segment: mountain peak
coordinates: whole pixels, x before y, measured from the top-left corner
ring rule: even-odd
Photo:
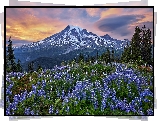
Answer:
[[[111,35],[107,34],[103,36],[110,37],[110,36]]]
[[[83,29],[77,26],[72,25],[68,25],[69,28],[70,26],[70,30],[74,29],[82,31]]]

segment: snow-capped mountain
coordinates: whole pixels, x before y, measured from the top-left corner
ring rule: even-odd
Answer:
[[[120,49],[125,46],[127,42],[129,42],[128,40],[124,40],[122,41],[115,39],[112,38],[107,34],[103,36],[98,36],[95,34],[91,32],[89,32],[85,29],[80,28],[76,26],[68,25],[65,29],[58,33],[46,38],[43,40],[26,45],[22,45],[21,47],[16,48],[16,50],[22,50],[22,52],[27,51],[29,52],[32,51],[46,48],[47,49],[54,47],[61,47],[65,46],[69,48],[64,48],[64,52],[69,52],[76,49],[81,49],[82,47],[87,48],[97,48],[101,46],[109,47],[113,47],[117,50],[118,49]]]
[[[39,57],[48,57],[61,56],[70,53],[79,51],[77,52],[79,52],[83,50],[87,51],[90,53],[94,51],[95,50],[104,50],[106,47],[113,48],[118,51],[123,49],[123,47],[127,45],[127,42],[130,43],[129,40],[120,40],[114,39],[107,34],[103,36],[99,36],[93,33],[79,27],[71,25],[68,25],[65,29],[60,32],[55,34],[40,41],[31,43],[32,44],[24,45],[20,46],[22,47],[18,47],[14,48],[15,56],[17,59],[21,59],[22,62],[33,60]]]

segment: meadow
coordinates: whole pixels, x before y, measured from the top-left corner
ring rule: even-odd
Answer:
[[[154,94],[154,89],[153,85],[154,81],[153,76],[153,70],[147,70],[149,69],[139,67],[134,64],[116,63],[112,63],[112,65],[106,65],[102,63],[93,63],[95,64],[80,62],[81,63],[72,62],[65,65],[60,66],[56,66],[52,69],[42,69],[35,71],[31,73],[25,72],[22,73],[18,72],[11,72],[6,75],[6,115],[46,115],[127,115],[149,115],[147,116],[154,115],[154,102],[153,98]]]

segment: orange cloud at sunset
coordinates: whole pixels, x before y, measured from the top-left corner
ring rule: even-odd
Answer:
[[[10,18],[7,15],[6,22],[6,37],[12,36],[16,39],[21,39],[33,41],[41,40],[47,37],[60,31],[61,27],[63,30],[65,23],[56,18],[50,19],[52,18],[45,17],[39,18],[37,17],[33,14],[29,14],[30,10],[31,9],[27,9],[25,12],[25,9],[21,8],[18,11],[22,12],[23,16],[14,16]]]
[[[98,12],[101,10],[98,8],[86,8],[86,12],[91,16],[93,17],[94,16],[99,16]]]
[[[111,8],[105,11],[102,11],[100,16],[101,18],[99,19],[107,18],[105,17],[110,17],[122,15],[144,15],[145,17],[139,21],[137,22],[152,21],[153,17],[153,11],[152,13],[153,8],[150,12],[150,8],[144,8],[146,9],[138,8],[134,8],[137,10],[132,10],[130,9],[132,8],[128,8],[131,10],[128,10],[130,11],[126,10],[126,8]]]
[[[120,14],[121,13],[123,9],[121,8],[109,8],[108,10],[104,11],[101,12],[101,18],[99,19],[102,19],[106,17],[109,17],[115,15],[115,16]]]

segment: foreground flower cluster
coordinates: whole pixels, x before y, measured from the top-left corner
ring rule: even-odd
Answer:
[[[6,115],[154,115],[153,108],[153,78],[149,74],[145,76],[132,68],[128,68],[122,64],[114,64],[114,68],[113,66],[112,69],[107,69],[110,68],[100,64],[91,65],[89,66],[76,64],[74,65],[70,65],[58,67],[57,66],[50,70],[45,70],[38,72],[34,72],[34,75],[31,75],[31,79],[26,79],[26,84],[21,84],[20,86],[20,82],[28,73],[9,73],[6,77]],[[18,93],[17,89],[21,89]],[[23,88],[22,87],[23,85],[27,85]]]

